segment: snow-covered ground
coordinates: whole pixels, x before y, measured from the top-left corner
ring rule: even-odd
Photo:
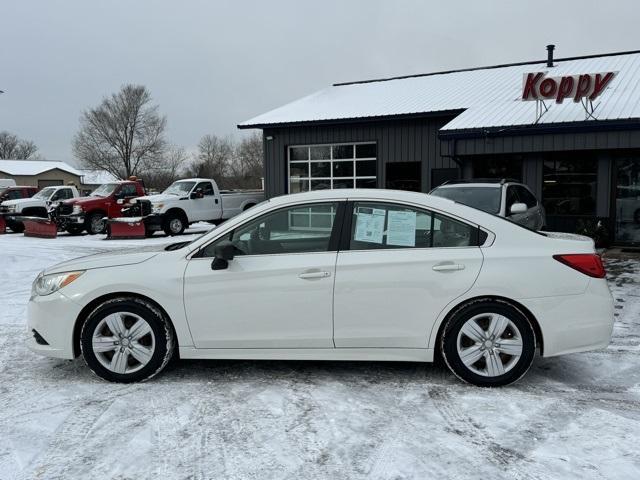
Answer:
[[[12,234],[0,237],[0,479],[48,479],[222,479],[404,478],[579,479],[591,478],[624,479],[640,478],[640,261],[614,257],[607,261],[617,312],[613,342],[608,350],[548,359],[537,359],[528,375],[515,386],[498,389],[479,389],[460,383],[441,366],[404,363],[203,361],[178,361],[153,380],[145,384],[123,385],[105,383],[92,375],[81,360],[63,361],[43,358],[29,352],[22,344],[26,304],[33,278],[45,267],[70,258],[125,246],[172,242],[167,238],[131,241],[104,241],[101,236],[61,237],[55,240],[34,239]]]

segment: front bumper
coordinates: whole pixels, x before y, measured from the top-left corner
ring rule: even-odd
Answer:
[[[540,325],[543,336],[543,356],[546,357],[607,348],[610,342],[614,320],[614,301],[605,279],[591,279],[585,292],[581,294],[552,297],[546,297],[518,300],[530,310]]]
[[[75,322],[83,308],[58,291],[50,295],[33,297],[28,304],[27,335],[26,344],[29,349],[39,354],[50,357],[68,359],[74,359],[73,333]],[[33,330],[48,344],[39,343]]]

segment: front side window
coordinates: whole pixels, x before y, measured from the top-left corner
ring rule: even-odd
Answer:
[[[133,184],[128,183],[123,185],[120,191],[120,195],[123,197],[133,197],[137,195],[137,190],[135,185]]]
[[[345,188],[375,188],[377,184],[377,147],[375,143],[363,143],[361,144],[345,144],[294,146],[288,148],[289,176],[289,193],[294,193],[317,190]]]
[[[195,190],[202,190],[203,195],[208,196],[210,196],[214,195],[214,191],[211,182],[202,182],[197,185]]]
[[[534,208],[537,204],[537,200],[535,196],[525,187],[521,186],[515,186],[519,200],[521,202],[526,204],[528,209]]]
[[[19,199],[23,198],[22,193],[20,190],[11,190],[13,191],[9,191],[7,195],[9,200]],[[0,196],[2,196],[1,193]]]
[[[349,249],[358,250],[400,248],[436,248],[472,246],[477,244],[477,228],[441,214],[405,206],[380,203],[358,202],[353,206],[350,241]]]
[[[295,253],[324,252],[328,251],[338,206],[336,202],[305,205],[285,208],[264,215],[239,226],[235,230],[205,247],[202,256],[207,257],[213,257],[215,248],[221,241],[231,241],[235,247],[237,256],[248,255],[288,254]]]
[[[597,159],[587,155],[583,156],[567,154],[566,156],[558,154],[555,158],[544,161],[542,196],[543,205],[548,215],[594,215],[596,207],[597,173]]]

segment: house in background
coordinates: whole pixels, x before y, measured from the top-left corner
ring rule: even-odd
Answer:
[[[40,189],[48,186],[67,185],[72,184],[76,186],[83,195],[90,193],[101,184],[116,181],[115,177],[107,172],[78,169],[63,161],[39,160],[0,160],[0,178],[13,179],[17,185],[26,186],[34,186]]]

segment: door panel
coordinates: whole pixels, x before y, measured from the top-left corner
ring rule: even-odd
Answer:
[[[197,348],[332,348],[332,299],[336,252],[314,253],[285,255],[239,256],[230,261],[228,269],[212,271],[210,258],[194,259],[189,262],[185,274],[184,293],[185,307],[189,325]]]
[[[334,340],[336,347],[427,348],[428,337],[438,315],[447,304],[467,291],[473,284],[480,270],[483,258],[479,247],[462,248],[440,248],[352,251],[340,252],[337,261],[334,301]]]

